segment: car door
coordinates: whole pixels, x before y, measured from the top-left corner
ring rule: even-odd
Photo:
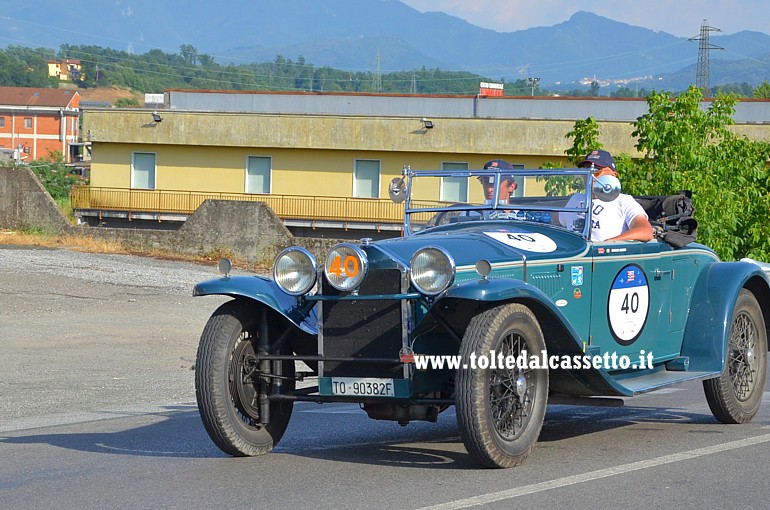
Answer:
[[[629,356],[632,364],[638,361],[640,356],[653,352],[653,360],[661,361],[678,355],[680,346],[671,330],[671,294],[673,273],[671,257],[662,256],[660,243],[652,241],[647,243],[637,242],[614,242],[592,243],[593,257],[590,338],[590,345],[598,352]]]

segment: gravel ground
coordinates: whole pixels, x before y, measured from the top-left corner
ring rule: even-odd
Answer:
[[[228,298],[216,296],[192,298],[193,284],[217,276],[216,268],[192,263],[160,260],[126,255],[89,254],[59,249],[37,249],[0,245],[0,431],[30,426],[45,416],[56,415],[66,422],[66,417],[113,410],[195,402],[193,368],[199,336],[210,314]]]
[[[192,263],[154,259],[129,255],[95,254],[78,252],[61,249],[30,249],[26,247],[4,246],[0,244],[0,271],[7,273],[31,273],[67,277],[94,283],[120,285],[161,289],[169,293],[178,293],[190,295],[195,284],[205,279],[216,277],[218,273],[216,267]]]

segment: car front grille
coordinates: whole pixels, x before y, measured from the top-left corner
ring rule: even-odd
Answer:
[[[322,306],[323,336],[323,354],[328,357],[383,358],[397,359],[402,345],[401,326],[402,317],[400,301],[391,299],[375,300],[324,301]],[[402,377],[401,364],[360,363],[352,362],[324,362],[324,376],[371,377]],[[359,290],[360,295],[396,294],[401,292],[401,272],[397,269],[370,269]],[[346,295],[350,293],[335,290],[323,277],[321,290],[324,295]]]

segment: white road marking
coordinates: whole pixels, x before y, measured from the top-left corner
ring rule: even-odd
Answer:
[[[688,451],[625,464],[530,485],[503,491],[490,493],[431,506],[425,507],[418,510],[451,510],[472,507],[515,498],[522,496],[582,483],[658,466],[692,459],[716,453],[723,452],[754,445],[770,442],[770,433],[758,436]]]

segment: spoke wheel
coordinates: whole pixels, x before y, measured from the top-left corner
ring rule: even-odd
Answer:
[[[548,373],[547,369],[508,368],[499,360],[516,359],[522,354],[540,356],[545,349],[544,339],[536,318],[528,308],[519,304],[510,304],[493,309],[474,317],[466,331],[460,353],[465,364],[474,356],[476,360],[495,357],[495,365],[484,368],[459,368],[456,377],[456,395],[457,417],[463,442],[472,458],[485,467],[502,468],[513,467],[521,463],[530,453],[540,433],[546,409],[548,388]]]
[[[244,424],[258,430],[261,426],[259,415],[258,392],[259,382],[257,361],[254,346],[254,339],[246,332],[242,332],[236,341],[231,357],[228,371],[229,389],[232,403]]]
[[[704,389],[709,406],[714,416],[722,423],[747,423],[756,415],[760,405],[767,372],[767,336],[763,316],[757,300],[752,293],[744,289],[740,293],[733,313],[726,361],[724,370],[720,377],[703,381]]]
[[[533,411],[534,403],[533,396],[536,391],[535,386],[535,375],[532,370],[524,369],[507,370],[503,368],[490,369],[489,393],[490,399],[490,411],[495,432],[505,441],[512,441],[518,438],[526,428]],[[526,342],[519,332],[510,332],[501,340],[500,351],[504,357],[511,356],[515,359],[528,349]]]
[[[205,429],[216,445],[226,453],[236,456],[252,456],[267,453],[279,442],[288,425],[293,406],[293,402],[273,402],[269,404],[270,419],[266,424],[260,415],[259,398],[260,392],[270,394],[275,378],[265,382],[261,380],[256,354],[258,339],[256,319],[258,311],[235,300],[224,304],[212,315],[203,331],[198,350],[195,379],[198,407]],[[283,376],[289,378],[282,381],[283,392],[292,391],[294,387],[294,362],[283,362]]]

